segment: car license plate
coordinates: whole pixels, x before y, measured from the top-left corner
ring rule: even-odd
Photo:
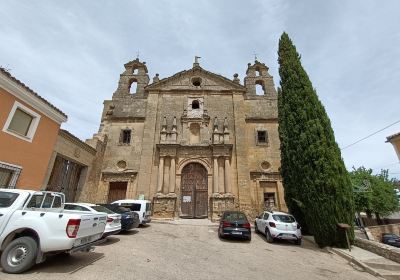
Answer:
[[[119,223],[121,221],[119,219],[115,219],[114,222],[115,223]]]
[[[237,235],[242,235],[242,232],[234,231],[232,231],[232,234]]]
[[[282,234],[283,237],[292,237],[292,235],[290,234]]]

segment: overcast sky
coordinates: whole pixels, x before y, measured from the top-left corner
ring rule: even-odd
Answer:
[[[229,78],[237,72],[243,82],[247,64],[254,61],[254,53],[258,54],[259,60],[267,64],[277,87],[279,83],[277,56],[278,39],[283,31],[288,32],[302,57],[302,62],[331,119],[337,142],[343,147],[400,119],[399,109],[400,99],[399,89],[400,75],[400,1],[319,1],[214,1],[148,1],[88,1],[10,1],[0,0],[0,65],[8,69],[16,77],[67,114],[69,118],[63,127],[82,139],[90,138],[98,130],[103,100],[110,99],[117,86],[119,75],[124,69],[123,64],[135,58],[139,50],[140,59],[147,62],[150,78],[159,73],[161,79],[191,67],[195,55],[201,56],[201,67]],[[386,136],[400,132],[399,123],[341,152],[348,169],[362,165],[378,171],[382,168],[389,168],[392,175],[400,178],[400,165],[391,144],[385,143]]]

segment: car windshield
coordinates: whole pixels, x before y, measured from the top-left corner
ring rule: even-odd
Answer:
[[[131,211],[140,211],[141,207],[141,204],[135,203],[121,203],[121,206],[131,209]]]
[[[276,214],[272,215],[272,216],[275,221],[286,223],[291,223],[295,222],[295,220],[293,216],[281,214]]]
[[[108,204],[106,205],[101,205],[99,206],[103,206],[108,209],[116,213],[120,214],[128,212],[132,211],[131,210],[127,208],[116,205]]]
[[[96,211],[100,212],[104,212],[108,214],[112,214],[116,213],[107,208],[99,205],[94,205],[96,206],[89,206]]]
[[[19,195],[20,194],[10,192],[6,192],[2,191],[0,193],[0,208],[6,208],[12,205],[15,200],[16,200]]]
[[[247,220],[247,219],[244,213],[236,212],[228,212],[230,213],[225,213],[224,216],[223,220],[230,221],[243,221]]]

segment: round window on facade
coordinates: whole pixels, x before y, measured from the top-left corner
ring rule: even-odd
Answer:
[[[125,169],[127,165],[126,162],[126,161],[121,160],[117,162],[117,167],[121,169]]]
[[[267,170],[271,168],[271,164],[267,161],[263,161],[260,165],[263,170]]]
[[[196,87],[201,86],[202,80],[200,77],[193,77],[191,81],[192,81],[192,85]]]

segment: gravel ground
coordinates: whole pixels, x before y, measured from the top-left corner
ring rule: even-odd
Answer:
[[[22,275],[11,275],[0,272],[0,280],[7,280],[16,279],[20,280],[51,279],[63,280],[118,279],[288,279],[378,279],[367,273],[360,271],[350,265],[343,259],[335,255],[319,249],[309,241],[304,241],[302,246],[297,246],[290,243],[282,242],[271,244],[267,243],[262,235],[253,233],[252,242],[233,240],[220,240],[217,236],[217,229],[214,225],[179,222],[163,223],[155,223],[127,233],[109,237],[107,242],[97,247],[95,251],[90,253],[79,253],[72,256],[54,256]]]

